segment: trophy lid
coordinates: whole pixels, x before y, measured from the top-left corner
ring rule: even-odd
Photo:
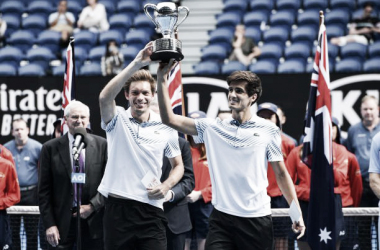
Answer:
[[[162,2],[157,4],[157,10],[158,14],[165,15],[176,13],[178,12],[176,4],[172,2]]]

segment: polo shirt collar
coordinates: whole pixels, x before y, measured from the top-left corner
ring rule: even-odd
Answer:
[[[258,116],[253,114],[249,120],[248,120],[242,124],[239,121],[232,118],[229,119],[231,120],[227,121],[232,125],[238,126],[248,124],[246,125],[250,124],[254,124],[256,121]]]
[[[146,122],[150,123],[154,121],[161,121],[160,116],[151,110],[150,109],[150,113],[149,120]],[[138,122],[136,123],[141,123],[135,119],[131,114],[131,109],[130,107],[126,110],[126,114],[129,119]]]

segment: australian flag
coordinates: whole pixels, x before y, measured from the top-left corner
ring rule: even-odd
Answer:
[[[307,112],[306,116],[304,133],[303,162],[311,168],[311,181],[309,211],[306,226],[308,242],[312,250],[335,249],[336,234],[335,225],[334,186],[334,180],[332,156],[332,136],[331,113],[330,84],[328,52],[326,30],[322,16],[318,39],[318,44],[314,62]]]
[[[66,107],[70,102],[70,101],[75,100],[75,70],[74,49],[74,40],[72,37],[66,51],[66,64],[65,68],[64,81],[62,95],[62,118],[64,114],[64,110]],[[62,119],[61,129],[62,133],[63,134],[64,134],[68,131],[68,127],[67,126],[64,119]]]

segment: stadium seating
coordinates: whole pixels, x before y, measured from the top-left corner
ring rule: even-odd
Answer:
[[[11,14],[19,16],[25,11],[25,7],[24,3],[20,0],[9,0],[2,2],[0,6],[0,11],[5,14],[9,15]]]
[[[296,13],[299,8],[300,8],[301,2],[300,0],[277,0],[276,4],[276,8],[279,10],[284,10],[291,11],[293,14]]]
[[[109,18],[110,29],[113,30],[117,30],[122,34],[126,34],[132,25],[132,21],[131,17],[125,14],[115,14]]]
[[[50,49],[42,47],[37,47],[39,48],[33,48],[27,51],[26,57],[30,64],[31,63],[36,64],[41,66],[44,70],[47,70],[49,66],[50,61],[54,60],[56,58],[55,56]]]
[[[317,37],[317,33],[315,29],[311,26],[306,26],[302,27],[302,26],[297,29],[291,31],[291,40],[294,44],[294,42],[300,43],[304,43],[308,45],[310,48],[313,44],[315,40],[316,42]]]
[[[35,41],[35,37],[33,33],[31,31],[27,30],[19,30],[11,34],[11,35],[7,42],[11,45],[15,47],[19,48],[24,52],[25,52],[30,48],[31,48]]]
[[[80,75],[85,76],[101,76],[102,74],[101,67],[99,63],[89,63],[91,64],[86,64],[81,67],[80,70]]]
[[[252,10],[259,11],[263,12],[268,14],[273,9],[274,5],[273,0],[251,0],[250,2],[250,6]]]
[[[75,41],[75,46],[77,47],[81,47],[87,50],[88,51],[94,46],[97,44],[98,36],[99,35],[92,32],[84,30],[83,30],[79,32],[75,34],[74,33]]]
[[[330,0],[330,5],[331,9],[335,10],[336,9],[344,10],[346,13],[353,10],[355,8],[356,4],[356,0]]]
[[[143,30],[131,30],[126,34],[125,39],[125,41],[127,45],[133,45],[138,46],[141,48],[142,48],[149,42],[150,38]]]
[[[257,74],[269,74],[276,73],[277,64],[271,60],[260,60],[255,63],[250,65],[249,68],[249,70]]]
[[[140,1],[120,1],[117,5],[117,9],[118,13],[125,13],[129,15],[134,16],[142,9],[142,6],[140,6]]]
[[[18,67],[20,63],[24,56],[22,50],[16,47],[11,47],[10,46],[0,49],[0,62],[10,64],[16,67]]]
[[[271,28],[276,27],[281,27],[288,30],[289,31],[291,27],[295,22],[295,14],[290,11],[280,11],[275,13],[270,16],[270,21],[269,21]]]
[[[228,51],[232,50],[231,49],[231,42],[233,38],[234,33],[230,29],[224,28],[214,29],[210,34],[209,43],[212,44],[218,44],[222,46]]]
[[[136,56],[140,50],[140,48],[138,47],[132,46],[128,46],[120,49],[120,51],[123,55],[124,59],[125,62],[129,62],[133,60]]]
[[[202,49],[202,58],[201,56],[202,61],[214,61],[221,62],[226,58],[227,54],[227,52],[223,46],[219,45],[210,45]]]
[[[318,10],[323,10],[327,8],[328,4],[328,0],[303,0],[303,6],[304,10],[312,10],[318,12],[320,11]]]
[[[283,48],[281,45],[275,44],[265,44],[260,48],[261,50],[260,60],[263,59],[279,60],[282,56]]]
[[[368,51],[368,56],[371,58],[380,58],[380,41],[375,43],[374,43],[369,46]]]
[[[150,35],[154,35],[153,34],[155,31],[155,26],[151,19],[148,17],[143,13],[139,14],[134,18],[134,27],[139,30],[142,30],[146,32]]]
[[[121,44],[123,40],[123,36],[119,31],[115,30],[107,30],[109,31],[105,31],[101,33],[100,32],[99,39],[99,44],[102,45],[106,45],[109,41],[114,40],[118,45],[122,45]]]
[[[285,45],[285,43],[288,39],[289,35],[288,30],[281,27],[275,27],[265,31],[263,34],[263,40],[265,44],[272,43],[276,43],[281,45]]]
[[[115,3],[113,1],[105,0],[101,0],[97,2],[100,3],[104,5],[107,13],[107,17],[109,18],[111,16],[115,13],[116,9]]]
[[[343,59],[350,57],[352,58],[354,57],[361,61],[362,61],[366,58],[367,50],[367,46],[362,44],[356,43],[348,43],[348,44],[342,47],[341,48],[340,54]]]
[[[101,58],[101,57],[105,55],[106,50],[105,46],[98,46],[93,48],[92,48],[89,53],[88,59],[93,62],[100,62]]]
[[[67,10],[72,13],[74,13],[72,14],[76,17],[76,21],[78,16],[79,15],[83,8],[83,6],[79,3],[81,2],[73,1],[68,1],[67,4]]]
[[[335,67],[335,71],[340,73],[359,72],[362,70],[362,63],[356,60],[352,59],[344,59],[346,60],[342,60],[336,63]]]
[[[244,15],[243,21],[246,27],[246,28],[251,27],[257,27],[259,28],[262,24],[262,23],[266,24],[268,21],[268,15],[262,12],[258,11],[251,11],[253,12],[249,12]]]
[[[340,27],[344,30],[347,26],[348,21],[349,23],[350,17],[350,12],[345,11],[341,9],[335,9],[337,10],[333,10],[325,15],[325,23],[328,28],[331,25],[336,25]]]
[[[6,14],[2,16],[2,18],[7,24],[7,28],[5,36],[8,37],[10,37],[11,34],[20,28],[20,17],[16,15],[8,14]]]
[[[59,47],[60,43],[61,35],[59,32],[50,30],[44,30],[46,31],[42,31],[38,36],[37,41],[36,41],[39,46],[43,46],[48,48],[53,52],[58,51],[60,46]]]
[[[230,61],[222,65],[221,72],[223,74],[228,75],[235,71],[243,71],[247,70],[247,66],[237,61]]]
[[[310,47],[307,45],[303,43],[299,43],[297,42],[288,47],[285,48],[285,52],[284,54],[286,59],[298,59],[304,61],[305,63],[307,59],[310,55]]]
[[[306,10],[306,11],[299,13],[297,19],[297,23],[298,27],[303,27],[305,26],[314,28],[314,32],[318,29],[319,25],[319,12],[315,10]]]
[[[241,15],[243,15],[245,12],[247,8],[248,4],[246,0],[226,0],[224,6],[223,11],[226,13],[235,13]]]
[[[75,47],[74,52],[75,63],[76,67],[80,66],[84,63],[87,58],[87,53],[86,49],[85,49],[81,47]],[[63,50],[62,53],[62,57],[63,61],[66,61],[67,51],[68,50]]]
[[[55,9],[52,4],[51,1],[43,0],[39,0],[37,1],[33,1],[29,2],[27,9],[28,14],[31,15],[38,15],[43,17],[46,19],[50,13],[54,11]]]
[[[47,28],[47,21],[46,17],[42,16],[38,14],[33,14],[35,15],[30,15],[22,20],[22,25],[23,29],[33,32],[34,35],[36,36],[42,31]]]
[[[0,63],[0,77],[4,77],[15,76],[17,75],[17,69],[13,64],[9,64],[2,62],[4,63]]]
[[[263,39],[261,39],[262,34],[261,30],[259,29],[261,28],[249,27],[245,29],[245,36],[253,39],[253,40],[256,44]]]
[[[241,17],[239,14],[233,13],[222,13],[217,19],[217,25],[216,23],[217,28],[219,28],[223,27],[228,28],[232,30],[234,30],[236,25],[240,23],[241,21]]]
[[[220,64],[217,62],[213,62],[209,61],[207,62],[201,62],[197,65],[194,67],[195,74],[204,75],[215,75],[220,74]]]
[[[380,71],[380,58],[373,58],[365,62],[363,68],[364,72],[368,72],[379,73]]]
[[[305,70],[305,63],[302,62],[298,60],[294,60],[290,59],[291,60],[288,60],[278,66],[278,73],[303,73]]]
[[[42,66],[41,66],[37,64],[27,64],[27,65],[19,67],[18,71],[18,75],[21,76],[39,76],[37,77],[45,76],[46,74],[46,73]]]

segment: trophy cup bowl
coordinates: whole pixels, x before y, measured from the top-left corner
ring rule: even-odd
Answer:
[[[180,40],[174,38],[174,35],[177,30],[179,25],[186,19],[189,13],[189,9],[185,6],[181,6],[177,8],[176,4],[172,2],[161,2],[156,5],[148,3],[144,7],[144,11],[147,16],[151,18],[152,22],[155,24],[157,32],[161,32],[164,37],[153,41],[153,52],[150,57],[152,61],[157,61],[168,62],[172,58],[180,62],[184,57],[182,53],[182,44]],[[185,16],[178,22],[179,13],[184,10],[186,12]],[[151,16],[148,11],[149,7],[154,10],[154,17]]]

